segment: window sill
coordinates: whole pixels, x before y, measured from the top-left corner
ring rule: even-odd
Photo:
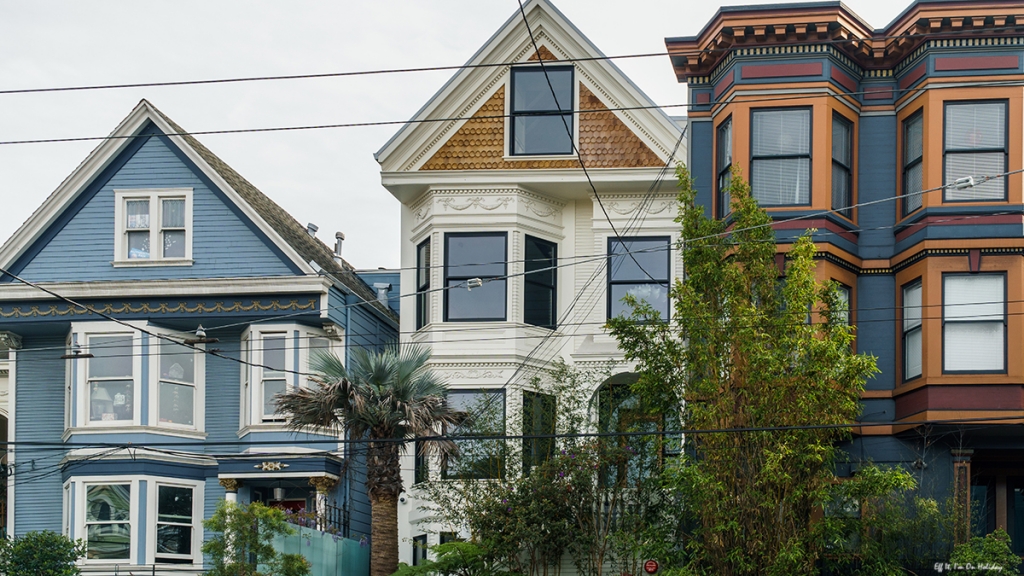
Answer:
[[[574,153],[569,153],[567,154],[551,154],[529,155],[506,155],[502,158],[506,161],[523,161],[552,160],[578,160],[579,156]]]
[[[66,428],[62,436],[62,441],[67,441],[72,435],[81,434],[104,434],[115,433],[122,434],[127,433],[134,434],[149,433],[195,439],[205,440],[207,437],[207,433],[203,431],[180,429],[176,428],[152,426],[146,426],[129,424],[120,426],[88,426],[84,427]]]
[[[116,260],[111,263],[113,267],[118,268],[151,267],[158,266],[192,266],[195,261],[191,259],[134,259],[130,260]]]
[[[304,434],[322,436],[330,438],[334,438],[335,436],[327,432],[317,430],[310,427],[304,427],[299,430],[292,430],[285,421],[278,423],[261,423],[248,425],[238,430],[237,434],[238,438],[243,438],[251,433],[272,432],[291,432],[297,434]],[[301,440],[296,441],[301,443]]]

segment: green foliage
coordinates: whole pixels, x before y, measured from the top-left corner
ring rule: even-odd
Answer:
[[[8,576],[75,576],[81,573],[75,562],[86,554],[85,544],[80,540],[72,541],[63,535],[50,531],[30,532],[13,540],[0,539],[0,571]]]
[[[431,548],[436,560],[426,560],[416,566],[410,566],[402,562],[398,570],[393,576],[493,576],[504,573],[494,568],[491,560],[491,556],[485,548],[477,543],[456,541],[438,545]]]
[[[205,529],[216,533],[203,544],[202,551],[212,559],[212,568],[206,573],[212,576],[308,576],[311,567],[308,561],[299,554],[282,554],[275,551],[272,545],[275,536],[293,534],[295,530],[287,524],[283,511],[255,502],[245,506],[221,500],[214,515],[204,522]]]
[[[664,322],[652,308],[632,300],[634,316],[608,322],[629,360],[636,361],[641,377],[632,389],[658,408],[670,408],[684,399],[686,428],[698,430],[769,428],[763,431],[691,434],[686,438],[688,451],[672,472],[672,485],[681,492],[692,527],[685,542],[689,557],[688,569],[694,574],[735,575],[790,575],[814,573],[825,548],[812,516],[832,497],[837,442],[849,436],[847,430],[828,426],[852,423],[860,413],[859,395],[867,379],[877,372],[874,357],[852,353],[853,329],[847,325],[835,285],[816,281],[815,246],[807,235],[799,239],[788,249],[784,280],[775,262],[776,246],[771,217],[758,206],[738,171],[734,171],[730,192],[732,207],[731,229],[726,222],[707,218],[698,204],[689,172],[683,166],[678,169],[682,255],[687,278],[670,289],[675,312],[671,322]]]
[[[950,559],[950,564],[957,570],[956,574],[962,574],[966,576],[981,576],[1004,573],[1015,574],[1021,561],[1020,557],[1012,552],[1009,535],[1003,529],[998,529],[983,537],[973,537],[967,542],[956,546]]]

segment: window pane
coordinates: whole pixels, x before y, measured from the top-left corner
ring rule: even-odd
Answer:
[[[130,200],[126,202],[126,228],[130,230],[133,229],[148,229],[150,226],[149,211],[149,200]]]
[[[732,158],[731,119],[721,125],[718,131],[717,169],[720,173],[732,163]]]
[[[447,276],[465,278],[500,276],[505,274],[506,236],[501,235],[460,236],[450,235],[446,237],[447,251]]]
[[[922,324],[922,309],[921,304],[922,292],[922,288],[920,284],[905,288],[903,296],[903,306],[904,332]]]
[[[133,337],[129,335],[119,335],[117,336],[94,336],[89,338],[89,353],[93,354],[94,358],[89,359],[89,378],[100,378],[133,377]]]
[[[506,283],[504,279],[488,281],[480,287],[469,290],[464,286],[464,280],[449,280],[448,287],[454,287],[446,291],[447,305],[447,317],[448,321],[487,319],[504,319],[506,312]]]
[[[183,345],[172,342],[160,341],[160,379],[191,383],[195,383],[195,352]]]
[[[191,524],[193,511],[193,490],[187,487],[159,486],[158,497],[158,522],[167,522]]]
[[[851,204],[851,191],[850,181],[851,177],[850,173],[846,168],[839,164],[833,163],[832,170],[832,209],[839,209],[848,208]],[[850,211],[848,210],[842,213],[849,218]]]
[[[420,244],[417,249],[417,287],[421,289],[429,285],[430,269],[430,246],[429,241]]]
[[[192,386],[164,382],[160,382],[159,422],[171,423],[191,426],[195,423],[193,419],[194,409],[194,390]]]
[[[518,116],[513,118],[514,141],[512,146],[513,154],[568,154],[573,152],[573,148],[571,134],[573,126],[573,120],[572,115],[544,115],[542,116]]]
[[[127,234],[128,246],[128,259],[145,259],[150,257],[150,235],[147,230],[146,232],[130,232]]]
[[[523,436],[555,434],[555,414],[556,402],[554,396],[527,391],[523,391]],[[552,457],[554,450],[554,438],[523,438],[523,465],[527,474],[533,466],[537,466]]]
[[[1002,322],[949,322],[944,325],[944,370],[949,371],[1000,371],[1004,369],[1004,327]]]
[[[527,235],[525,242],[525,250],[524,323],[553,328],[555,323],[556,268],[556,245]]]
[[[87,525],[87,559],[94,559],[125,560],[130,558],[131,536],[130,524],[126,523]]]
[[[283,335],[263,336],[263,353],[264,377],[266,378],[283,376],[286,365],[286,337]]]
[[[768,206],[775,205],[808,204],[810,200],[809,180],[811,160],[807,158],[789,158],[787,159],[757,159],[752,162],[751,187],[754,198],[762,205]]]
[[[454,427],[449,431],[453,435],[488,435],[505,433],[505,398],[502,391],[449,391],[448,404],[455,409],[469,413],[471,419],[462,427]],[[459,459],[442,471],[442,478],[500,478],[504,471],[504,460],[505,442],[501,440],[457,440],[461,454]]]
[[[130,514],[131,488],[129,484],[121,485],[104,485],[88,486],[86,493],[86,522],[128,521]]]
[[[633,310],[621,300],[627,293],[632,295],[639,300],[644,300],[660,313],[662,320],[669,318],[668,301],[668,286],[659,284],[614,284],[610,286],[612,300],[610,317],[616,317],[621,315],[629,316]]]
[[[852,164],[851,160],[852,154],[852,133],[850,124],[837,117],[833,117],[832,132],[832,159],[848,167]]]
[[[1001,102],[991,102],[989,103],[947,104],[945,134],[946,150],[993,149],[1003,149],[1005,145],[1006,105]]]
[[[753,117],[752,140],[752,152],[754,156],[795,155],[810,154],[810,123],[811,117],[810,110],[769,110],[754,112]]]
[[[190,555],[192,546],[192,526],[167,525],[159,524],[157,527],[157,554],[165,554]]]
[[[527,68],[513,68],[513,76],[514,91],[512,104],[514,112],[535,111],[550,111],[555,110],[572,111],[572,97],[573,89],[572,82],[573,70],[566,68],[550,68],[542,69],[538,66]],[[557,99],[557,105],[552,93],[552,88]]]
[[[838,294],[840,302],[840,306],[842,307],[842,312],[840,316],[842,323],[849,325],[850,323],[850,302],[851,298],[850,289],[845,286],[838,286]]]
[[[277,413],[277,406],[275,396],[286,392],[286,380],[282,379],[263,380],[264,404],[264,415],[272,415]]]
[[[186,239],[186,235],[185,231],[162,231],[163,245],[163,257],[168,258],[184,258],[186,255],[185,245]]]
[[[923,194],[917,193],[922,191],[922,183],[923,163],[919,163],[905,170],[905,184],[904,193],[908,195],[904,199],[905,213],[909,213],[923,206]]]
[[[908,164],[914,160],[923,156],[923,115],[919,115],[905,123],[904,156],[904,164]]]
[[[609,277],[611,281],[667,281],[669,274],[669,238],[655,238],[653,239],[633,239],[611,240],[610,245],[610,264]]]
[[[974,176],[976,181],[982,176],[992,176],[1005,172],[1006,155],[1000,151],[991,153],[947,153],[945,159],[945,167],[944,184],[950,184],[961,178],[968,176]],[[960,190],[952,187],[945,190],[945,199],[950,201],[965,200],[1001,200],[1005,199],[1006,183],[1006,178],[998,178]]]
[[[1003,275],[974,275],[970,276],[948,276],[944,278],[944,321],[966,321],[977,320],[984,321],[1003,320],[1005,311],[1005,284]]]
[[[162,202],[162,228],[185,228],[185,199],[164,199]]]
[[[130,380],[105,380],[90,383],[90,421],[121,421],[132,420],[134,415],[133,403],[134,383]]]
[[[922,330],[919,328],[911,332],[907,333],[904,340],[905,346],[905,379],[917,377],[922,374]]]

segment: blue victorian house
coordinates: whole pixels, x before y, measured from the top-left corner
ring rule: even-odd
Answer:
[[[260,501],[284,508],[316,511],[344,535],[357,539],[369,532],[369,507],[364,488],[360,447],[337,436],[288,429],[273,400],[276,393],[308,384],[310,356],[317,350],[333,351],[343,359],[353,347],[381,347],[397,340],[397,299],[387,297],[394,274],[358,273],[340,257],[341,233],[333,250],[315,237],[316,227],[301,224],[148,102],[143,100],[58,188],[0,250],[0,342],[11,351],[0,359],[8,380],[8,440],[7,530],[14,535],[50,529],[87,542],[84,573],[198,573],[203,570],[203,519],[210,517],[220,500]]]

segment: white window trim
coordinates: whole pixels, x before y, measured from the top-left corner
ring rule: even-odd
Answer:
[[[191,558],[193,565],[203,563],[203,557],[200,549],[203,543],[203,528],[202,521],[204,517],[203,505],[205,484],[199,481],[154,477],[148,477],[147,494],[147,521],[146,564],[157,564],[156,556],[159,495],[159,487],[163,486],[191,488],[193,492],[192,505],[192,554],[188,556],[174,556],[180,559]]]
[[[149,370],[148,421],[151,426],[175,430],[203,432],[205,428],[205,390],[206,386],[205,363],[206,356],[205,352],[195,351],[194,378],[193,419],[194,425],[190,426],[165,422],[160,422],[159,416],[160,402],[160,354],[162,345],[166,341],[152,336],[149,343]],[[153,328],[149,328],[148,331],[181,340],[188,339],[188,335]],[[205,344],[194,344],[198,348],[205,350]]]
[[[247,342],[250,348],[248,353],[250,362],[248,384],[246,380],[246,368],[241,369],[240,383],[242,400],[242,429],[281,428],[287,425],[285,421],[263,413],[263,367],[263,359],[262,340],[266,335],[285,334],[285,371],[286,389],[291,390],[298,386],[309,386],[309,379],[294,372],[309,372],[309,344],[312,337],[321,337],[327,339],[330,344],[332,352],[338,353],[339,343],[328,337],[325,331],[293,323],[287,324],[262,324],[250,326],[242,334],[241,350],[244,355]],[[298,351],[298,362],[296,366],[296,351]],[[298,350],[296,350],[296,338],[298,342]]]
[[[141,564],[155,565],[156,557],[156,533],[158,514],[158,487],[162,485],[193,488],[193,498],[192,565],[202,565],[203,558],[200,550],[203,542],[203,530],[202,521],[204,517],[205,483],[201,481],[144,475],[127,475],[123,476],[72,476],[65,484],[64,498],[73,496],[74,502],[73,510],[74,522],[70,538],[86,540],[86,530],[85,525],[86,491],[89,486],[102,485],[127,484],[131,486],[130,512],[129,517],[131,540],[129,560],[83,559],[78,563],[84,565],[140,564],[138,556],[140,499],[139,494],[141,481],[147,481],[147,495],[145,504],[147,512],[146,549],[146,557]],[[72,511],[72,502],[64,502],[64,510]]]
[[[167,188],[165,189],[115,189],[115,218],[114,257],[112,262],[115,267],[168,266],[172,265],[189,266],[193,263],[192,257],[193,221],[193,188]],[[163,258],[160,237],[161,210],[162,208],[161,199],[174,197],[185,199],[185,258]],[[127,252],[127,232],[125,218],[127,200],[143,200],[149,200],[150,212],[150,238],[151,256],[146,259],[129,259]]]
[[[141,331],[113,322],[84,322],[72,324],[72,341],[82,344],[84,352],[88,352],[90,336],[131,335],[133,340],[132,350],[133,376],[133,420],[91,422],[89,418],[88,387],[88,364],[92,359],[69,359],[68,363],[75,363],[68,368],[75,371],[75,380],[73,394],[77,399],[74,409],[76,422],[69,422],[69,429],[80,428],[121,428],[141,425],[142,344]]]

